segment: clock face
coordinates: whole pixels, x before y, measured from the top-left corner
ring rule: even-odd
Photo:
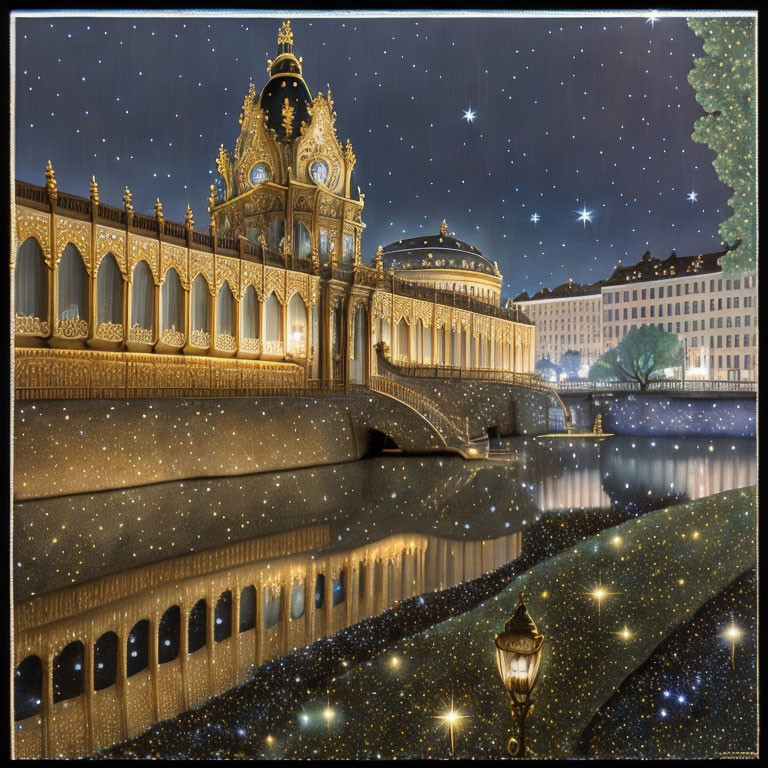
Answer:
[[[264,163],[258,163],[252,169],[250,177],[253,185],[257,185],[268,180],[270,175],[268,166]]]
[[[323,160],[317,160],[312,163],[310,167],[310,174],[315,183],[320,185],[326,182],[328,175],[328,166]]]

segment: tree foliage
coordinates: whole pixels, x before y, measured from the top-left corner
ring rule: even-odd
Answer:
[[[581,354],[578,350],[568,349],[561,358],[560,363],[563,370],[567,375],[569,379],[576,378],[581,367]]]
[[[724,243],[735,248],[723,257],[721,263],[726,277],[736,277],[755,270],[756,256],[756,129],[755,20],[751,18],[718,18],[689,18],[689,27],[703,39],[704,55],[696,59],[688,79],[696,94],[696,99],[706,112],[694,125],[693,139],[706,145],[716,153],[713,165],[721,181],[733,189],[735,195],[727,202],[735,213],[720,225],[719,233]]]
[[[661,330],[656,325],[645,325],[633,327],[619,343],[616,347],[610,349],[591,366],[589,376],[590,380],[605,380],[638,382],[643,390],[661,369],[681,366],[683,361],[683,351],[676,334]]]

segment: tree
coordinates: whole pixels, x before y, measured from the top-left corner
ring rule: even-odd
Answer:
[[[535,370],[543,379],[551,379],[553,372],[556,379],[559,379],[559,375],[562,371],[562,368],[548,359],[542,358],[535,363]]]
[[[756,196],[755,192],[756,158],[756,131],[755,20],[751,18],[718,18],[689,18],[689,27],[704,40],[703,47],[705,55],[696,59],[688,80],[706,114],[696,121],[692,138],[696,141],[705,144],[716,153],[713,165],[721,181],[733,189],[735,195],[727,202],[735,213],[720,224],[719,233],[724,243],[734,249],[722,257],[721,263],[725,277],[736,277],[755,270],[756,256]]]
[[[633,327],[616,347],[610,349],[592,365],[589,376],[590,380],[605,380],[638,382],[642,390],[646,390],[649,380],[658,376],[658,372],[665,368],[682,366],[683,352],[677,334],[664,331],[653,325],[645,325]]]
[[[581,355],[579,351],[571,349],[568,349],[561,358],[560,363],[563,370],[569,379],[577,378],[581,367]]]

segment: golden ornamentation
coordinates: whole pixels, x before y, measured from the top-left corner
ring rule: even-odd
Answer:
[[[347,171],[350,172],[354,168],[356,161],[356,157],[354,153],[351,142],[348,138],[345,143],[344,152],[344,157],[347,163]]]
[[[97,327],[95,336],[101,340],[121,342],[123,339],[123,325],[109,322],[102,322]]]
[[[186,339],[183,331],[179,331],[172,328],[163,330],[160,335],[160,341],[170,346],[175,346],[180,347],[184,345]]]
[[[98,206],[100,201],[99,194],[98,185],[95,179],[95,176],[92,176],[92,180],[90,184],[90,200],[93,205]]]
[[[231,157],[222,144],[220,146],[216,160],[217,170],[225,182],[226,188],[226,199],[233,197],[236,193],[233,186],[232,167]]]
[[[216,278],[216,291],[217,295],[226,279],[233,296],[237,297],[240,295],[239,274],[240,260],[235,258],[226,257],[217,255],[215,262]]]
[[[442,235],[446,235],[447,233],[447,224],[445,219],[444,218],[441,224],[440,233]]]
[[[49,333],[49,325],[47,320],[43,320],[34,316],[24,316],[15,314],[15,333],[17,334],[47,336]]]
[[[185,215],[185,226],[187,230],[194,230],[194,223],[193,214],[190,206],[188,203]]]
[[[260,345],[260,340],[251,338],[241,338],[240,347],[242,351],[254,354],[259,354],[261,350]]]
[[[134,214],[134,209],[132,203],[132,194],[127,186],[126,186],[123,197],[124,209],[129,222],[132,222]]]
[[[414,320],[421,319],[424,326],[427,327],[432,327],[432,304],[414,299],[413,304],[412,316]]]
[[[257,298],[261,301],[262,265],[247,261],[241,261],[241,268],[240,299],[244,298],[248,285],[252,285],[256,292]]]
[[[383,273],[383,246],[379,245],[377,249],[376,255],[374,261],[374,266],[377,272]]]
[[[132,273],[138,263],[142,260],[146,261],[152,273],[155,284],[159,283],[159,246],[157,241],[130,235],[129,238],[129,251],[130,253],[129,268]]]
[[[284,346],[282,341],[275,341],[265,340],[262,344],[264,354],[277,355],[284,356]]]
[[[165,220],[162,203],[159,198],[157,198],[154,208],[156,218],[158,222],[162,224]]]
[[[56,326],[55,335],[60,337],[69,339],[86,338],[88,331],[88,322],[79,318],[79,317],[61,319],[57,321]]]
[[[284,281],[285,270],[273,267],[266,266],[264,269],[264,296],[267,298],[270,292],[274,292],[281,304],[285,304]]]
[[[146,329],[136,324],[133,327],[129,328],[128,340],[132,342],[149,343],[153,343],[154,334],[152,329]]]
[[[215,295],[215,289],[213,271],[213,255],[192,251],[190,261],[190,284],[192,284],[198,273],[202,273],[206,280],[211,297]]]
[[[90,276],[91,272],[90,227],[89,223],[56,215],[55,223],[56,227],[56,254],[55,263],[58,264],[65,248],[68,243],[72,243],[77,249],[80,254],[87,272]]]
[[[289,20],[284,20],[278,33],[278,45],[284,44],[293,45],[293,34]]]
[[[324,186],[336,193],[342,194],[345,180],[343,175],[344,161],[344,153],[335,132],[335,114],[332,109],[332,101],[329,93],[327,98],[319,92],[309,108],[311,122],[297,143],[298,172],[297,177],[299,181],[314,185],[309,169],[314,160],[322,158],[330,169]]]
[[[394,298],[395,303],[394,306],[394,320],[395,326],[403,317],[410,326],[411,321],[412,305],[412,299],[396,296]]]
[[[54,170],[51,161],[49,160],[46,166],[45,172],[46,182],[46,187],[51,201],[55,202],[58,196],[57,183],[55,177]]]
[[[190,344],[197,347],[206,348],[210,346],[210,333],[195,328],[190,335]]]
[[[104,256],[110,251],[115,257],[119,267],[124,274],[126,273],[126,262],[125,233],[115,230],[108,229],[100,226],[97,228],[96,243],[96,251],[95,268],[97,273]]]
[[[216,348],[221,351],[230,352],[235,352],[237,348],[235,337],[229,334],[216,334]]]
[[[169,268],[174,267],[178,273],[181,283],[186,291],[189,287],[189,281],[187,251],[185,248],[163,242],[161,246],[160,266],[160,281],[163,281]]]
[[[281,111],[282,117],[282,126],[285,132],[285,138],[288,139],[292,136],[292,123],[295,109],[290,103],[289,99],[286,97]]]
[[[49,215],[42,214],[17,206],[17,213],[16,224],[18,246],[22,245],[29,237],[34,237],[40,246],[49,268],[52,264],[50,242],[50,219]],[[11,254],[11,264],[15,264],[16,252]]]

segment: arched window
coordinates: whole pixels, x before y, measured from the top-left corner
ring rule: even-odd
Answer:
[[[208,284],[205,278],[202,274],[198,274],[193,281],[191,300],[191,332],[199,331],[206,334],[209,333],[210,313],[210,294]]]
[[[354,236],[351,234],[344,234],[343,240],[342,261],[345,263],[353,263],[354,259]]]
[[[206,645],[206,617],[207,605],[206,600],[202,597],[190,611],[188,623],[188,653],[193,653]]]
[[[346,594],[345,590],[346,586],[346,572],[342,569],[339,573],[337,578],[332,580],[332,605],[335,606],[345,601]]]
[[[253,629],[255,626],[256,600],[256,591],[255,586],[251,585],[242,590],[240,598],[240,607],[239,632],[244,632]]]
[[[298,581],[295,581],[291,593],[291,599],[290,614],[292,620],[296,620],[302,617],[305,611],[305,600],[304,587],[302,583]]]
[[[18,721],[32,716],[40,712],[42,695],[42,660],[37,656],[33,655],[25,658],[17,667],[14,674],[14,719]]]
[[[269,629],[279,623],[282,617],[282,585],[278,585],[276,588],[266,587],[264,590],[263,600],[264,600],[263,608],[264,614],[264,629]]]
[[[149,658],[149,621],[145,618],[136,623],[129,634],[127,641],[127,676],[129,677],[138,673],[147,667]]]
[[[410,338],[409,327],[405,319],[406,318],[401,318],[397,324],[397,337],[398,345],[397,354],[398,360],[403,361],[410,360]]]
[[[281,218],[275,218],[267,226],[266,234],[267,244],[269,249],[274,252],[279,252],[283,243],[285,235],[285,221]]]
[[[311,242],[309,230],[303,222],[295,221],[293,231],[293,252],[295,258],[304,260],[308,258],[311,250]]]
[[[296,292],[290,299],[288,307],[288,352],[297,357],[302,358],[307,357],[307,308],[301,296]]]
[[[317,574],[315,588],[315,609],[321,609],[324,603],[325,587],[325,578],[324,574]]]
[[[81,641],[74,641],[67,645],[55,658],[53,666],[53,699],[54,703],[76,697],[82,694],[84,681],[84,647]]]
[[[250,284],[246,289],[241,305],[241,342],[245,339],[257,340],[259,336],[259,306],[255,288]],[[246,351],[253,351],[249,349]]]
[[[235,337],[235,332],[234,326],[235,306],[235,300],[227,280],[225,280],[222,285],[218,295],[217,304],[217,333]]]
[[[173,605],[166,610],[161,618],[158,628],[158,663],[162,664],[172,661],[178,657],[180,645],[181,621],[181,613],[178,605]]]
[[[265,305],[264,316],[264,340],[270,342],[282,342],[283,335],[282,328],[282,306],[274,292],[271,292],[267,298]]]
[[[79,251],[70,243],[65,248],[58,267],[58,312],[57,323],[76,327],[79,332],[77,335],[87,336],[88,306],[88,276]],[[72,323],[79,319],[81,323]]]
[[[319,233],[319,241],[320,255],[322,259],[327,260],[329,255],[329,240],[328,231],[324,228],[320,228]]]
[[[179,276],[174,268],[168,268],[163,282],[161,294],[161,331],[185,332],[185,320],[184,293]]]
[[[119,639],[116,633],[112,631],[108,631],[99,637],[94,646],[94,667],[93,671],[94,677],[94,690],[103,690],[115,684],[117,678],[118,650]]]
[[[133,271],[133,277],[131,287],[131,308],[130,327],[154,332],[154,308],[155,288],[151,270],[147,262],[142,259],[136,265]]]
[[[15,315],[22,317],[35,317],[47,323],[48,317],[48,270],[41,247],[35,238],[31,237],[26,239],[18,249],[15,264]]]
[[[105,255],[99,266],[97,277],[97,331],[103,323],[115,324],[122,326],[123,320],[123,278],[114,255],[110,252]]]
[[[231,636],[232,624],[232,591],[226,590],[220,596],[216,604],[214,612],[214,638],[215,642],[220,642]]]

